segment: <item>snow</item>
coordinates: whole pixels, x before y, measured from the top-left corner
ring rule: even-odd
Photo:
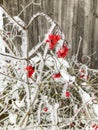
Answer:
[[[16,122],[17,114],[10,113],[9,116],[9,120],[11,124],[16,124]]]
[[[83,103],[86,104],[92,104],[92,97],[86,92],[82,89],[80,89],[79,92],[82,98]]]
[[[69,84],[67,83],[63,86],[62,93],[62,98],[66,98],[65,95],[66,92]]]

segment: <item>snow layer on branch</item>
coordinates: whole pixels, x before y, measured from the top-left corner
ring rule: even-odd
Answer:
[[[17,114],[10,113],[9,116],[9,120],[11,124],[16,124],[16,122]]]
[[[25,26],[25,22],[19,17],[17,16],[12,17],[17,21],[20,25]]]
[[[57,59],[55,57],[55,61],[53,57],[54,56],[49,55],[47,55],[46,59],[48,60],[45,61],[45,65],[53,67],[51,66],[54,66],[54,63],[56,63],[58,69],[60,69],[62,65],[62,69],[63,67],[65,71],[68,67],[69,69],[69,64],[66,60],[61,58]]]
[[[3,12],[1,13],[6,15],[6,19],[7,17],[10,22],[11,24],[12,22],[13,26],[17,27],[20,31],[23,29],[20,25],[16,22],[15,21],[12,17],[11,19],[11,15],[10,17],[9,14],[1,7],[0,6],[0,10]]]
[[[27,45],[28,43],[27,34],[25,30],[22,30],[22,42],[21,49],[23,54],[24,55],[22,56],[27,58],[27,47],[28,49]]]
[[[84,104],[89,103],[87,104],[92,104],[92,99],[89,94],[82,89],[80,89],[79,92],[82,98],[82,100]]]

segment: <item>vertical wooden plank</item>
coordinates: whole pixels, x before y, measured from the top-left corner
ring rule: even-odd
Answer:
[[[66,40],[68,40],[67,37],[67,0],[63,0],[62,3],[61,11],[62,10],[61,16],[61,20],[62,22],[61,27],[65,35]]]
[[[39,23],[41,24],[38,25],[40,29],[40,31],[41,41],[44,37],[45,33],[46,33],[49,26],[46,19],[43,17],[41,17]],[[48,14],[46,13],[47,11],[47,0],[41,0],[41,12],[45,12],[43,13]]]
[[[72,44],[72,29],[73,19],[74,15],[73,17],[73,12],[74,0],[67,0],[67,17],[66,21],[67,31],[66,29],[67,36],[66,34],[68,41],[69,42],[67,43]]]
[[[17,0],[16,1],[14,0],[10,0],[10,2],[6,0],[3,0],[3,4],[12,16],[19,14],[18,13],[18,4]]]
[[[59,7],[59,3],[58,0],[54,0],[54,20],[58,23],[59,11],[57,11],[62,9]],[[59,22],[59,24],[60,24],[60,23]]]
[[[94,32],[94,39],[93,48],[93,52],[96,51],[96,53],[93,57],[94,64],[94,68],[97,68],[98,70],[98,0],[96,0],[95,8],[95,12],[94,16],[95,14],[95,19]]]
[[[54,1],[52,0],[47,0],[46,12],[53,20],[54,18]]]
[[[0,0],[0,4],[3,4],[3,0]]]
[[[77,46],[76,47],[77,43],[77,37],[76,39],[77,33],[77,28],[78,28],[77,24],[77,20],[78,16],[77,18],[78,14],[78,0],[74,0],[73,13],[73,19],[72,32],[72,53],[71,51],[72,55],[75,55],[76,53],[76,48]]]
[[[39,24],[38,19],[37,17],[33,22],[32,25],[32,33],[33,39],[32,39],[34,43],[32,44],[36,45],[39,41],[39,34],[40,36],[39,31],[39,29],[38,22]],[[40,6],[36,6],[34,4],[32,9],[34,10],[32,10],[33,14],[35,14],[40,11]],[[39,2],[37,1],[39,0],[35,1],[35,2]]]
[[[61,26],[63,30],[63,31],[65,34],[66,39],[70,45],[72,42],[72,26],[73,22],[72,24],[73,18],[73,12],[74,0],[64,0],[66,1],[63,0],[62,3],[62,7],[61,8],[62,12],[60,18],[61,16],[61,24],[62,22]]]
[[[54,20],[61,26],[62,21],[61,21],[62,7],[62,0],[54,0]]]
[[[45,32],[46,34],[49,27],[48,21],[44,18],[46,17],[41,17],[43,16],[39,17],[38,18],[38,35],[41,41],[42,41],[45,35]],[[47,13],[47,2],[49,1],[45,0],[41,0],[41,5],[39,9],[36,11],[39,12],[40,11],[45,13],[46,15]]]
[[[59,7],[58,5],[58,13],[59,11],[58,18],[58,22],[61,27],[62,22],[61,19],[62,7],[61,9],[62,5],[62,0],[60,0],[58,3]]]
[[[91,8],[92,10],[91,4],[92,0],[84,0],[84,5],[85,3],[84,8],[84,31],[83,42],[83,46],[81,47],[83,47],[82,51],[83,55],[87,55],[91,54],[91,50],[87,48],[90,48],[90,43],[91,45],[90,41],[92,37],[91,38],[92,32],[92,21],[93,20],[92,17],[93,19],[92,14],[91,10],[92,12]]]
[[[20,16],[24,21],[26,23],[28,23],[31,17],[32,13],[32,4],[27,8],[26,8]],[[18,6],[19,12],[27,6],[31,1],[29,0],[18,0],[19,8]]]
[[[96,4],[97,6],[96,0],[92,0],[91,2],[91,6],[90,19],[89,32],[90,32],[89,41],[89,50],[88,48],[89,52],[89,55],[93,55],[91,57],[91,67],[94,68],[95,68],[95,63],[94,65],[95,60],[94,57],[96,56],[94,54],[96,50],[94,50],[94,38],[95,26],[94,28],[95,24],[95,21],[96,17],[95,18],[96,10]],[[97,49],[97,48],[96,47],[96,49]],[[97,67],[97,66],[96,65],[96,67]]]
[[[83,39],[84,33],[84,0],[80,0],[78,1],[77,12],[77,16],[76,29],[76,34],[75,43],[75,47],[76,51],[77,51],[79,40],[80,35]],[[83,46],[81,46],[80,49],[78,57],[79,60],[81,61],[82,54]],[[83,45],[83,40],[82,43],[81,45]]]

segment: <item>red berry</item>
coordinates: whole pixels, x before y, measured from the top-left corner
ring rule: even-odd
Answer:
[[[65,49],[63,47],[61,50],[60,48],[60,53],[64,53],[65,51]]]
[[[98,130],[98,125],[96,125],[95,128],[95,130]]]
[[[94,124],[93,123],[92,128],[95,128],[96,126],[96,124]]]
[[[82,74],[78,77],[83,78],[84,76],[84,74]]]
[[[88,75],[87,74],[86,79],[89,80],[90,76]]]
[[[56,37],[57,40],[60,40],[61,38],[60,34],[59,36],[58,34]]]
[[[48,108],[46,106],[43,110],[45,111],[43,112],[47,112],[48,110]]]
[[[81,72],[84,73],[85,72],[84,69],[81,69]]]
[[[10,35],[11,33],[12,32],[7,32],[7,35]]]
[[[66,91],[65,95],[66,97],[70,97],[70,92],[68,91]]]
[[[49,43],[49,49],[54,49],[56,44],[57,44],[57,42],[61,39],[60,35],[51,34],[47,37],[49,38],[45,41],[48,43]]]
[[[74,127],[74,124],[72,123],[68,126]]]
[[[52,78],[60,78],[61,76],[61,74],[60,73],[56,73],[52,75]]]
[[[30,65],[25,68],[28,72],[28,78],[31,78],[33,73],[34,73],[35,69],[35,68]]]
[[[49,43],[49,48],[50,50],[54,49],[55,45],[51,43]]]
[[[58,58],[64,58],[67,54],[69,50],[66,45],[62,45],[64,46],[58,50],[57,54]]]

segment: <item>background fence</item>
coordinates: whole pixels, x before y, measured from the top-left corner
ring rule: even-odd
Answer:
[[[33,4],[22,13],[21,17],[27,24],[32,15],[40,11],[41,11],[47,14],[55,20],[60,26],[65,34],[67,40],[70,45],[71,43],[72,49],[70,54],[74,54],[76,53],[79,41],[79,37],[81,36],[82,38],[82,42],[79,54],[79,58],[81,61],[81,56],[84,55],[90,55],[94,53],[96,50],[96,54],[92,56],[92,63],[94,68],[98,68],[98,0],[40,0],[36,0],[33,2],[41,2],[41,5],[35,5]],[[39,38],[38,36],[40,36],[42,38],[47,29],[49,25],[47,23],[44,18],[40,17],[39,16],[33,23],[29,30],[30,32],[29,40],[30,46],[30,47],[38,42]],[[9,13],[13,16],[18,14],[25,6],[31,2],[31,0],[1,0],[0,2],[5,6]]]

